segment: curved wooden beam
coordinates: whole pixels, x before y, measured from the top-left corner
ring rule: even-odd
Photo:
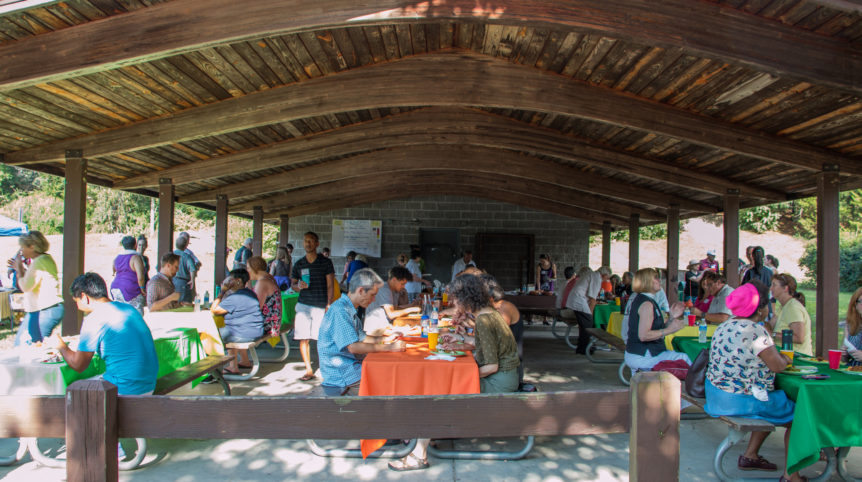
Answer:
[[[612,90],[592,86],[553,74],[478,54],[458,51],[422,55],[347,71],[312,80],[185,110],[169,116],[140,122],[111,130],[6,154],[6,164],[21,164],[62,160],[65,150],[80,149],[90,158],[157,146],[307,117],[388,106],[407,107],[424,105],[439,106],[482,106],[519,109],[570,115],[673,137],[743,155],[817,171],[825,164],[839,165],[841,172],[862,175],[862,164],[831,152],[795,141],[763,133]]]
[[[264,194],[291,190],[338,180],[347,179],[373,172],[382,176],[391,173],[408,172],[419,177],[425,171],[447,170],[454,177],[468,177],[476,173],[496,174],[544,183],[647,206],[653,206],[662,210],[676,202],[685,210],[701,212],[717,212],[718,207],[710,204],[697,202],[623,183],[618,180],[586,172],[578,169],[535,157],[487,147],[424,145],[383,150],[296,169],[258,179],[180,197],[179,202],[188,203],[214,200],[219,193],[231,199],[258,196]]]
[[[230,208],[234,212],[244,212],[252,210],[256,206],[262,207],[265,212],[283,209],[290,206],[329,201],[335,191],[337,198],[359,191],[366,192],[411,192],[402,187],[434,183],[447,187],[448,191],[440,194],[457,194],[457,188],[467,186],[474,188],[494,188],[517,194],[525,195],[566,205],[578,212],[625,224],[633,213],[646,213],[645,222],[663,221],[664,217],[653,212],[629,206],[621,206],[602,197],[573,191],[553,185],[498,174],[474,173],[464,176],[444,170],[431,170],[420,173],[410,172],[381,173],[367,174],[299,189],[265,198],[236,205]]]
[[[746,184],[606,146],[594,141],[560,133],[552,129],[531,125],[481,110],[464,108],[430,107],[280,142],[248,150],[181,165],[145,174],[115,183],[114,188],[127,189],[158,185],[159,179],[168,177],[176,185],[261,170],[304,164],[326,158],[342,157],[369,150],[425,144],[466,145],[492,147],[587,164],[608,170],[620,172],[689,189],[696,182],[702,191],[724,196],[728,189],[739,189],[742,195],[777,201],[786,200],[786,194]]]
[[[259,0],[244,2],[232,0],[176,0],[166,3],[13,42],[0,47],[0,59],[4,59],[4,68],[0,69],[0,91],[97,72],[186,52],[222,43],[325,28],[401,22],[456,21],[473,21],[585,31],[671,48],[682,48],[693,53],[726,60],[778,75],[799,78],[842,89],[862,91],[862,54],[848,42],[796,28],[702,0],[563,0],[554,2],[499,0],[484,3],[473,0],[415,1],[373,0],[362,2],[351,0],[292,1],[278,0]]]
[[[457,195],[472,196],[506,202],[534,209],[542,210],[599,224],[607,220],[615,226],[627,226],[628,219],[615,216],[608,216],[574,206],[537,191],[528,189],[518,183],[505,180],[488,181],[487,179],[454,179],[447,173],[436,173],[422,176],[409,176],[393,178],[385,178],[372,174],[348,181],[337,181],[316,189],[305,189],[296,191],[292,199],[279,206],[265,210],[265,217],[272,217],[281,214],[297,215],[321,212],[344,207],[344,200],[361,204],[390,199],[396,199],[428,195]]]

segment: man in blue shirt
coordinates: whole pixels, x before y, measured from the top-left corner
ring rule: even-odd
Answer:
[[[405,344],[400,341],[389,344],[375,344],[375,338],[367,338],[362,329],[362,324],[357,315],[357,307],[366,308],[373,302],[378,291],[383,284],[383,280],[369,267],[356,272],[352,279],[349,292],[331,304],[323,319],[319,334],[317,347],[320,364],[320,371],[323,378],[322,388],[327,396],[338,396],[348,394],[352,388],[357,388],[361,377],[361,364],[365,354],[384,351],[405,351]]]
[[[79,373],[89,366],[95,352],[105,361],[106,370],[102,378],[117,386],[119,395],[138,395],[151,394],[155,388],[158,371],[158,361],[151,332],[139,313],[130,305],[109,300],[105,282],[97,273],[86,273],[76,278],[69,288],[79,310],[87,314],[83,322],[77,351],[70,348],[57,333],[57,348],[70,367]]]

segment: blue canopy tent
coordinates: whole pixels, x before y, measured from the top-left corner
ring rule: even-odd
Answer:
[[[27,225],[10,218],[0,215],[0,236],[20,236],[25,234],[29,231]]]

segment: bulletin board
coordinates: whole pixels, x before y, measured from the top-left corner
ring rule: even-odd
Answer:
[[[331,251],[333,256],[345,256],[350,251],[373,257],[381,257],[382,233],[382,220],[354,220],[332,219],[332,240]]]

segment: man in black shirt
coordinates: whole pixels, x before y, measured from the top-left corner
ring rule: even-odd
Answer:
[[[317,234],[313,232],[307,232],[304,236],[303,246],[306,252],[305,256],[296,260],[293,264],[290,276],[293,290],[299,292],[294,325],[294,338],[300,341],[300,352],[307,372],[299,379],[306,382],[315,378],[311,365],[310,354],[310,339],[317,340],[323,317],[330,304],[334,301],[334,268],[330,259],[318,254],[319,239]]]

